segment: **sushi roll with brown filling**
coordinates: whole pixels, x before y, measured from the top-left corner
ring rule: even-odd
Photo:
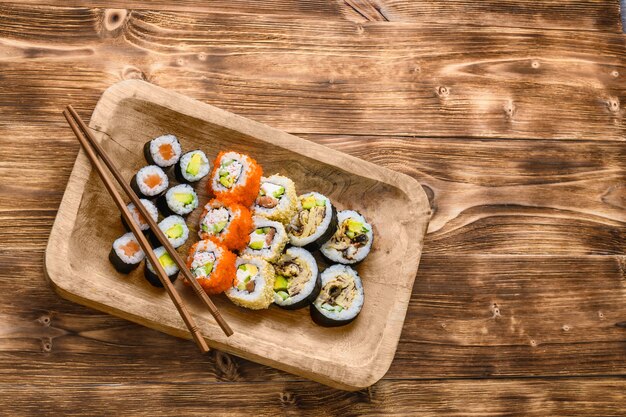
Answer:
[[[337,229],[330,239],[321,247],[321,251],[324,256],[331,261],[344,264],[354,264],[363,260],[370,252],[374,236],[373,235],[372,227],[360,213],[350,210],[343,210],[337,214],[338,222]]]
[[[312,192],[298,196],[298,207],[287,228],[291,244],[294,246],[304,247],[311,251],[317,250],[326,241],[332,236],[336,229],[337,219],[336,210],[329,198],[316,192]]]
[[[145,257],[145,255],[133,233],[130,232],[123,235],[114,241],[109,256],[110,261],[118,272],[126,274],[138,267],[141,262]]]
[[[311,317],[317,324],[328,327],[333,327],[345,325],[351,322],[357,317],[361,310],[364,302],[364,293],[362,283],[360,278],[356,271],[350,267],[345,265],[333,265],[325,270],[321,275],[321,290],[310,308]]]
[[[297,309],[305,307],[314,301],[320,290],[320,285],[317,265],[315,260],[311,253],[302,248],[294,247],[289,247],[274,266],[276,275],[274,283],[274,300],[277,305],[285,309]]]
[[[143,150],[145,158],[149,165],[156,165],[162,168],[167,168],[172,166],[177,163],[181,156],[182,152],[181,146],[176,136],[169,134],[165,134],[145,143]]]
[[[168,178],[163,169],[155,165],[150,165],[141,168],[131,180],[130,186],[136,194],[141,198],[146,198],[148,199],[160,196],[167,188],[169,184]]]

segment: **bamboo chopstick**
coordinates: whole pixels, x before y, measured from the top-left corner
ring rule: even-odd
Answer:
[[[104,184],[131,230],[137,239],[142,249],[154,267],[160,280],[164,286],[195,341],[203,353],[208,352],[209,348],[199,330],[193,318],[176,290],[170,280],[153,251],[146,237],[135,222],[124,201],[98,159],[88,139],[83,134],[76,121],[67,109],[63,113],[69,124]],[[143,206],[139,202],[138,206]]]
[[[224,333],[228,336],[232,335],[233,331],[223,318],[217,308],[204,291],[196,279],[191,274],[184,261],[172,246],[167,238],[158,226],[153,220],[139,199],[106,153],[92,135],[88,127],[83,121],[71,105],[67,105],[67,109],[104,162],[120,185],[144,218],[152,231],[171,256],[191,286],[194,292],[203,302],[209,310]]]

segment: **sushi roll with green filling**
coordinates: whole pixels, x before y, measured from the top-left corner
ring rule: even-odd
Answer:
[[[172,283],[175,282],[178,277],[179,269],[175,262],[165,248],[161,246],[155,249],[154,252],[164,270]],[[146,267],[144,271],[144,276],[150,284],[156,287],[162,288],[163,286],[151,262],[148,260],[146,263]]]
[[[200,150],[193,150],[182,155],[175,167],[175,176],[178,181],[182,183],[190,183],[197,182],[208,174],[210,170],[210,163],[204,152]]]
[[[123,235],[114,241],[109,256],[110,261],[118,272],[126,274],[137,268],[145,256],[145,255],[133,233],[130,232]]]
[[[169,184],[168,178],[163,169],[155,165],[149,165],[141,168],[133,177],[130,184],[132,189],[140,198],[154,198],[160,196],[167,188]]]
[[[259,258],[245,256],[237,258],[236,264],[237,270],[235,279],[232,287],[225,292],[228,298],[235,304],[242,307],[255,310],[268,308],[270,304],[274,301],[274,269],[271,264]]]
[[[146,161],[151,165],[156,165],[163,168],[167,168],[177,163],[181,156],[182,152],[181,146],[175,135],[167,134],[166,135],[160,136],[150,141],[145,143],[143,151]]]
[[[297,196],[294,182],[289,178],[276,174],[269,177],[262,177],[259,193],[253,207],[255,215],[259,215],[275,221],[279,221],[284,224],[288,224],[297,208]]]
[[[183,217],[176,215],[172,215],[165,218],[160,222],[158,224],[159,229],[164,233],[168,240],[175,249],[185,244],[189,236],[189,229]],[[151,243],[155,246],[159,246],[160,242],[155,234],[151,234]]]
[[[360,213],[350,210],[343,210],[337,214],[338,222],[337,229],[330,239],[321,247],[321,251],[324,256],[332,262],[347,264],[354,264],[362,261],[370,252],[374,236],[373,235],[372,227]]]
[[[320,290],[320,284],[317,265],[315,260],[311,253],[302,248],[294,247],[289,247],[274,266],[276,275],[274,283],[274,302],[282,308],[291,310],[302,308],[313,302],[318,295]]]
[[[250,239],[243,253],[246,255],[259,257],[269,262],[273,262],[279,258],[288,241],[288,236],[282,223],[265,219],[264,217],[253,216],[254,227],[253,231],[249,234]]]
[[[170,188],[165,194],[157,199],[156,204],[160,211],[165,215],[178,214],[176,215],[184,216],[190,213],[196,208],[198,207],[198,197],[193,188],[187,184],[181,184]]]
[[[289,235],[291,244],[294,246],[304,247],[311,251],[315,251],[332,236],[335,231],[337,222],[336,210],[329,199],[325,196],[316,192],[312,192],[298,196],[298,207],[287,228]]]
[[[140,229],[145,232],[149,231],[149,225],[145,219],[141,214],[137,208],[133,203],[129,203],[127,207],[132,216],[133,219]],[[158,221],[158,210],[154,203],[149,200],[145,199],[140,199],[140,201],[147,211],[154,222]],[[121,220],[124,227],[127,231],[130,231],[130,227],[123,216],[121,216]]]
[[[360,278],[356,271],[350,267],[345,265],[333,265],[325,270],[321,275],[321,290],[310,308],[311,317],[317,324],[328,327],[335,327],[345,325],[353,321],[361,311],[364,301],[364,295],[363,286]]]

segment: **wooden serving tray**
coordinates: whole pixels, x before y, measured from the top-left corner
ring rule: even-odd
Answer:
[[[90,126],[97,131],[97,138],[128,180],[143,164],[142,147],[145,142],[164,133],[176,134],[185,150],[200,148],[212,159],[219,150],[231,149],[250,154],[261,163],[267,176],[277,172],[294,179],[299,193],[315,190],[329,196],[339,209],[360,210],[373,225],[375,237],[371,254],[357,269],[363,281],[365,298],[363,310],[355,322],[340,328],[326,328],[315,325],[309,317],[309,310],[287,311],[274,306],[264,312],[238,308],[222,295],[212,298],[236,334],[227,338],[190,290],[178,280],[176,284],[211,347],[345,390],[356,390],[372,385],[386,373],[395,354],[417,270],[430,211],[427,198],[419,183],[410,177],[339,152],[142,81],[128,80],[114,85],[104,92],[92,115]],[[143,267],[126,276],[117,273],[107,260],[112,241],[124,232],[115,206],[81,149],[78,155],[53,227],[46,252],[45,264],[47,277],[57,292],[65,298],[178,337],[191,338],[166,292],[149,285],[142,277]],[[194,242],[197,230],[199,208],[188,219]],[[197,188],[201,204],[207,202],[204,179]],[[189,244],[179,250],[184,254]]]

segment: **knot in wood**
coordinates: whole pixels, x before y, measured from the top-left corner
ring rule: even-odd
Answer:
[[[106,9],[103,14],[101,28],[102,26],[101,35],[104,37],[115,37],[119,36],[122,32],[123,28],[128,16],[128,11],[125,9]]]
[[[292,406],[297,404],[297,399],[295,394],[291,392],[287,391],[280,393],[280,400],[282,405],[285,406]]]
[[[437,90],[437,95],[440,97],[445,97],[449,96],[450,92],[448,88],[445,86],[439,86]]]
[[[620,107],[620,103],[618,98],[616,97],[610,97],[607,101],[607,106],[610,111],[615,113],[618,112],[619,112]]]
[[[42,345],[42,351],[45,352],[50,352],[52,349],[52,340],[50,337],[46,337],[41,339]]]
[[[51,322],[51,320],[50,316],[46,315],[42,315],[38,320],[43,326],[49,327]]]
[[[540,65],[539,61],[535,60],[534,59],[531,63],[531,67],[534,69],[538,69],[540,66]]]

